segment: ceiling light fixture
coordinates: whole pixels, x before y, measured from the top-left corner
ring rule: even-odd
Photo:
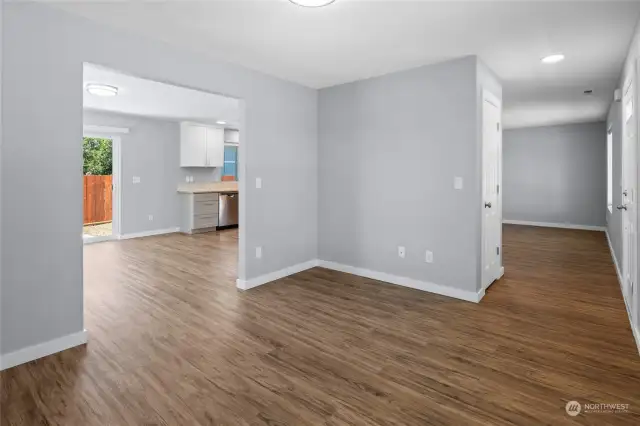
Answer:
[[[541,61],[545,64],[554,64],[562,61],[566,58],[563,54],[559,53],[555,54],[544,57]]]
[[[114,86],[107,85],[101,84],[87,84],[86,87],[87,92],[95,96],[110,97],[116,96],[118,93],[118,88]]]
[[[334,2],[336,0],[290,0],[290,2],[295,4],[299,6],[313,8],[321,7],[326,6]]]
[[[220,125],[224,125],[228,123],[225,121],[223,121],[219,120],[221,121],[216,121],[216,123]]]

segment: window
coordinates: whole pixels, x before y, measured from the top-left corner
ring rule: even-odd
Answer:
[[[613,202],[612,198],[613,190],[613,159],[612,146],[613,138],[612,131],[610,128],[607,134],[607,207],[610,213],[612,213],[612,206]]]
[[[238,176],[238,145],[225,145],[224,150],[224,159],[223,176],[223,180],[237,180]]]

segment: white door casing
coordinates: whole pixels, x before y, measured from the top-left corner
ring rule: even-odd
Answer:
[[[622,212],[623,249],[622,260],[622,289],[625,302],[632,316],[632,320],[635,324],[637,316],[636,312],[637,308],[635,301],[637,268],[637,200],[637,153],[637,123],[635,83],[632,79],[625,83],[622,110],[623,131],[622,146],[622,204],[616,207]]]
[[[501,115],[502,109],[500,100],[488,91],[483,91],[482,120],[482,242],[482,288],[485,289],[501,276],[502,264],[501,260],[502,252],[501,244],[502,234],[501,175],[501,156],[502,134]]]

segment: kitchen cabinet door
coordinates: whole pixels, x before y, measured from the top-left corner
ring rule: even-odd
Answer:
[[[181,127],[181,140],[180,163],[181,167],[203,167],[207,166],[207,127],[188,124],[183,124]]]
[[[206,127],[206,149],[207,167],[223,167],[224,163],[224,129],[210,127]]]

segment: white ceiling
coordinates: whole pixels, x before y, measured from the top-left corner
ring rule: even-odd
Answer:
[[[120,27],[225,61],[235,63],[314,88],[326,87],[476,53],[502,79],[504,91],[504,122],[506,128],[604,119],[640,12],[640,2],[606,1],[457,1],[339,0],[327,7],[314,9],[297,7],[286,0],[213,0],[197,2],[175,0],[170,2],[75,2],[60,4],[61,8],[97,21]],[[553,65],[542,65],[539,58],[555,52],[564,52],[566,61]],[[593,96],[583,96],[584,89],[593,89]]]
[[[239,100],[218,95],[148,80],[131,76],[90,64],[83,64],[83,88],[89,83],[105,84],[118,87],[118,95],[114,97],[102,97],[93,95],[83,90],[83,108],[142,116],[161,118],[177,121],[194,121],[213,124],[219,120],[226,121],[227,127],[236,128],[239,124]]]

